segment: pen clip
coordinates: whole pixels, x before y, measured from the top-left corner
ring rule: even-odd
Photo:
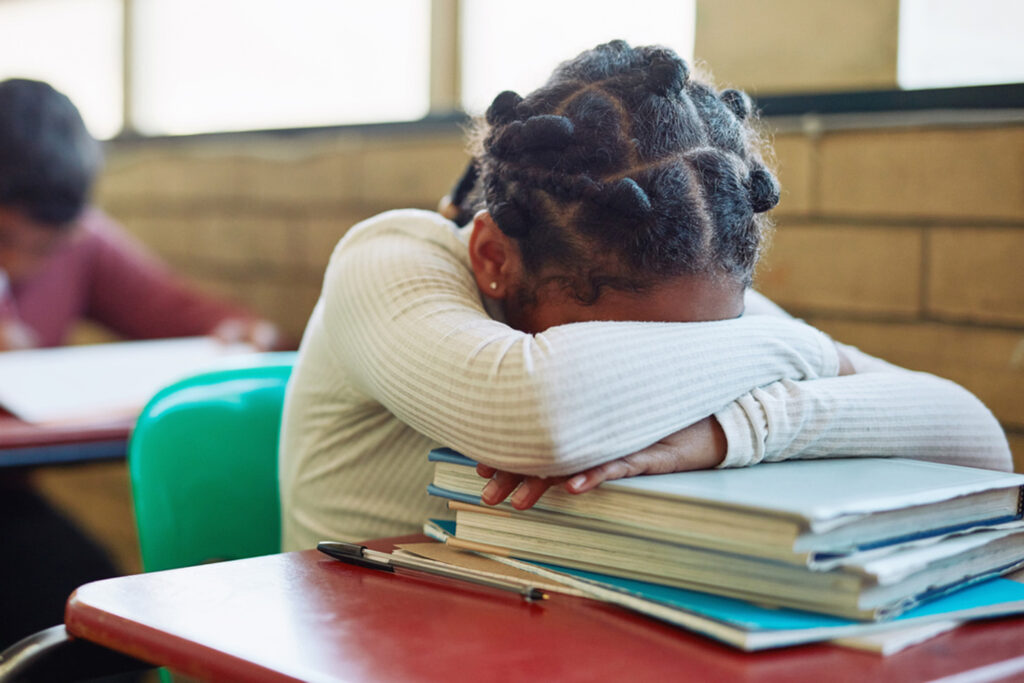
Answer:
[[[317,550],[333,558],[347,563],[374,569],[394,572],[394,568],[388,563],[369,559],[364,556],[365,546],[339,541],[322,541],[317,544]]]

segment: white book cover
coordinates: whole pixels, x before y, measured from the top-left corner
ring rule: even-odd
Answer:
[[[604,483],[601,488],[646,494],[656,497],[685,499],[752,510],[765,510],[806,520],[810,523],[812,531],[825,531],[852,517],[936,502],[992,489],[1024,486],[1024,475],[897,458],[838,458],[822,460],[797,460],[774,463],[763,463],[755,467],[731,470],[709,470],[634,477]]]

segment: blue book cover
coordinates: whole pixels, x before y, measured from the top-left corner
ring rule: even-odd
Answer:
[[[547,580],[562,583],[595,599],[602,600],[714,638],[744,650],[758,650],[845,638],[854,638],[940,621],[959,621],[1024,613],[1024,583],[1008,578],[992,578],[930,600],[888,621],[858,621],[793,609],[764,607],[742,600],[669,586],[547,564],[491,556],[494,560],[534,573]],[[455,522],[447,520],[430,520],[424,527],[425,534],[442,542],[455,534]]]

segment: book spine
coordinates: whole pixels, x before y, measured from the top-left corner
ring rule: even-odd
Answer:
[[[1016,515],[1017,519],[1021,519],[1024,515],[1024,486],[1021,486],[1018,492],[1018,501]]]

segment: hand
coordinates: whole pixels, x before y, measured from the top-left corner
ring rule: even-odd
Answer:
[[[445,195],[439,202],[437,210],[438,213],[449,220],[455,221],[459,215],[460,211],[458,206],[453,201],[450,195]]]
[[[836,349],[839,360],[839,367],[838,376],[843,376],[856,374],[856,371],[852,363],[849,358],[837,344]]]
[[[253,320],[241,318],[230,318],[219,323],[210,334],[225,344],[242,343],[247,343],[253,346],[259,351],[267,351],[283,349],[285,345],[283,336],[275,325],[265,320]]]
[[[712,468],[724,461],[727,448],[727,439],[717,419],[709,417],[674,433],[635,453],[601,464],[570,477],[532,477],[506,472],[481,464],[476,465],[479,476],[491,479],[482,491],[481,500],[488,505],[496,505],[511,494],[510,505],[519,510],[531,508],[549,487],[563,483],[566,491],[576,494],[591,490],[605,481],[646,474],[656,474]]]
[[[0,318],[0,351],[20,350],[38,347],[38,340],[33,330],[20,321],[13,319],[5,320]]]

